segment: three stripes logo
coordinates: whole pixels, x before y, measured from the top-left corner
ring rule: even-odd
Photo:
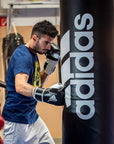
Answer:
[[[55,96],[56,95],[52,95],[49,99],[48,102],[57,102],[57,100]]]

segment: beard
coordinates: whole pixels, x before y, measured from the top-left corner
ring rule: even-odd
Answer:
[[[46,49],[42,49],[39,43],[39,41],[35,44],[37,45],[33,47],[35,48],[33,49],[35,53],[42,54],[44,54],[48,51]]]
[[[35,47],[33,48],[35,49],[33,49],[35,53],[42,54],[44,54],[49,50],[45,49],[41,49],[41,47],[39,46]]]

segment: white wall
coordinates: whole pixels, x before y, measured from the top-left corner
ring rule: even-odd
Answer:
[[[36,22],[41,21],[45,19],[49,20],[50,21],[55,25],[59,25],[60,24],[59,20],[60,22],[59,17],[59,8],[38,8],[40,7],[36,8],[37,7],[33,8],[15,8],[15,7],[14,5],[12,17],[12,21],[14,22],[16,26],[30,26],[35,24]],[[1,6],[1,1],[5,1],[4,0],[0,0],[0,16],[7,16],[8,14],[8,9],[3,9]]]
[[[7,14],[7,10],[6,9],[2,9],[1,5],[1,1],[2,1],[4,0],[0,0],[0,16],[6,16]]]

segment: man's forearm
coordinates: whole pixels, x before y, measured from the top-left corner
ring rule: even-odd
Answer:
[[[44,71],[43,69],[40,73],[41,77],[41,86],[42,88],[47,79],[49,75],[44,72]]]
[[[23,73],[20,73],[16,75],[15,78],[15,88],[16,92],[22,94],[22,95],[32,97],[32,92],[34,88],[35,87],[27,82],[28,80],[29,75],[28,77],[28,75]]]

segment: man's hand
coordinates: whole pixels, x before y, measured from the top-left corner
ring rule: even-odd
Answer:
[[[46,54],[46,60],[44,65],[44,69],[45,73],[49,75],[53,73],[55,69],[56,65],[60,58],[60,51],[58,47],[56,47],[58,46],[53,43],[51,43],[51,50],[49,50]]]

